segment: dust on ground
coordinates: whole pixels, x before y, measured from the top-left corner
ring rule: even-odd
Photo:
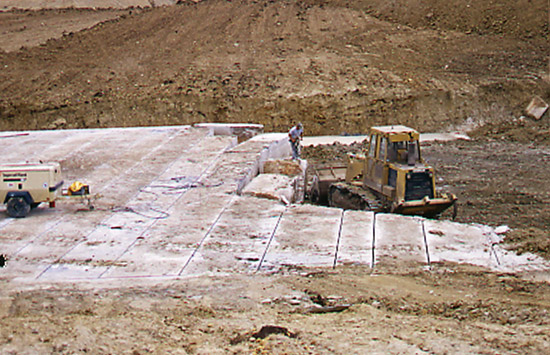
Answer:
[[[3,325],[0,331],[0,349],[5,353],[24,351],[47,353],[165,353],[198,354],[211,353],[282,354],[419,353],[546,353],[550,347],[550,286],[546,283],[525,281],[512,275],[487,273],[475,268],[452,265],[435,265],[431,272],[422,271],[371,275],[369,268],[348,266],[334,270],[288,269],[273,275],[249,275],[245,277],[209,278],[165,282],[155,286],[140,285],[134,280],[131,287],[82,289],[60,285],[47,288],[13,293],[2,300]]]

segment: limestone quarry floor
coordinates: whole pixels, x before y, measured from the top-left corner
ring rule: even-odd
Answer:
[[[79,200],[59,200],[56,207],[40,206],[23,219],[11,219],[0,209],[0,253],[7,259],[0,271],[0,353],[195,354],[296,354],[547,353],[550,348],[548,282],[525,279],[548,274],[546,262],[526,253],[519,257],[500,246],[501,232],[487,226],[336,209],[255,197],[267,190],[265,174],[255,177],[266,159],[285,157],[285,135],[264,134],[237,145],[236,137],[212,135],[209,130],[190,127],[154,127],[146,128],[57,131],[3,132],[1,153],[5,163],[27,161],[60,161],[67,187],[74,179],[90,184],[92,194],[101,194],[93,210]],[[278,184],[291,180],[280,177]]]
[[[348,211],[306,204],[291,204],[239,194],[245,186],[257,174],[262,160],[281,151],[279,135],[263,135],[237,145],[236,137],[212,135],[208,129],[181,126],[167,127],[23,132],[2,134],[5,143],[0,150],[4,163],[31,161],[57,161],[61,163],[66,186],[76,180],[90,184],[92,194],[100,194],[92,210],[81,200],[59,200],[56,208],[40,206],[24,219],[12,219],[0,209],[0,227],[1,253],[8,259],[0,274],[3,279],[26,283],[107,280],[138,278],[176,278],[204,275],[218,275],[272,272],[288,266],[337,268],[342,265],[367,265],[375,271],[390,269],[401,263],[423,269],[439,262],[467,263],[507,272],[543,272],[549,268],[543,260],[527,253],[519,257],[499,246],[500,236],[490,227],[367,212]]]

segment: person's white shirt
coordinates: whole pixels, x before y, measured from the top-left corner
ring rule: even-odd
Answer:
[[[295,140],[298,138],[300,138],[303,133],[303,128],[299,128],[299,126],[294,126],[289,132],[289,136],[293,142]]]

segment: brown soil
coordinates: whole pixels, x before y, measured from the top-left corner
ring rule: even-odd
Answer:
[[[146,7],[167,5],[176,3],[178,0],[2,0],[0,7],[0,11],[23,9],[39,10],[46,9],[86,8],[99,9],[114,9],[112,8],[122,9],[132,7]]]
[[[424,147],[425,158],[436,167],[440,186],[460,196],[459,221],[511,226],[506,242],[520,252],[529,251],[548,257],[549,204],[549,113],[539,121],[519,117],[535,94],[549,103],[547,0],[499,1],[387,1],[377,0],[233,1],[209,0],[197,3],[181,1],[179,6],[152,9],[16,11],[0,13],[0,130],[182,124],[207,121],[264,123],[267,131],[286,131],[298,119],[304,123],[307,134],[363,133],[373,124],[401,123],[426,131],[457,129],[471,124],[475,140],[432,144]],[[115,285],[36,285],[29,289],[0,280],[0,353],[280,353],[306,354],[397,353],[546,353],[550,352],[549,283],[525,281],[514,276],[488,272],[464,265],[433,265],[432,271],[411,271],[397,263],[394,271],[371,276],[369,268],[348,266],[334,270],[288,269],[272,275],[234,275],[223,278],[206,277],[173,282],[131,280]],[[314,304],[352,306],[337,313],[307,313]],[[344,156],[347,148],[335,146],[316,158]],[[267,324],[277,331],[263,339]]]
[[[326,145],[310,146],[302,147],[301,158],[308,160],[308,163],[311,168],[337,165],[346,165],[348,154],[354,153],[355,154],[362,152],[365,148],[366,141],[359,143],[354,143],[350,145],[345,145],[338,142]]]
[[[433,1],[419,3],[374,1],[235,1],[208,0],[199,3],[185,2],[173,7],[128,10],[124,15],[113,9],[113,19],[79,32],[66,31],[63,37],[32,48],[17,31],[47,19],[40,37],[58,37],[60,24],[79,16],[99,17],[96,10],[79,10],[1,13],[0,32],[10,37],[10,48],[28,46],[18,51],[0,54],[0,129],[71,128],[179,124],[208,121],[223,122],[262,122],[268,131],[286,131],[296,119],[304,122],[307,134],[360,133],[372,124],[403,123],[431,131],[462,123],[468,118],[478,123],[507,121],[519,116],[535,94],[549,101],[546,1],[541,0],[509,2],[505,5],[488,0],[475,2],[457,1],[451,6]],[[51,20],[52,14],[58,14],[58,23]]]
[[[550,286],[546,283],[527,282],[511,275],[488,273],[472,268],[438,265],[432,271],[370,276],[368,268],[346,267],[332,271],[322,270],[290,270],[269,276],[255,275],[217,279],[211,278],[195,279],[154,286],[141,286],[132,281],[133,286],[113,289],[78,290],[70,286],[58,286],[46,289],[13,293],[2,300],[2,326],[0,330],[0,348],[3,353],[118,353],[138,354],[157,353],[203,354],[207,353],[258,354],[443,353],[547,353],[550,348]],[[344,311],[323,313],[320,307],[331,311],[331,306]]]
[[[114,10],[97,11],[66,9],[60,10],[24,11],[16,11],[0,13],[1,24],[0,41],[0,49],[7,52],[12,52],[17,51],[23,48],[26,49],[41,45],[52,39],[58,39],[71,33],[76,32],[92,27],[96,24],[116,18],[128,12],[127,10],[116,11]]]
[[[507,225],[513,230],[505,240],[511,248],[521,253],[528,251],[550,259],[549,237],[550,223],[550,186],[545,182],[550,173],[550,151],[547,145],[540,145],[505,142],[498,140],[480,140],[472,142],[462,141],[441,144],[435,143],[424,149],[426,160],[435,167],[440,181],[439,186],[456,194],[459,198],[459,213],[457,221],[470,223],[474,222],[496,226]]]

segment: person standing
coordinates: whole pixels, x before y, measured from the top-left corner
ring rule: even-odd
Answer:
[[[292,159],[299,159],[300,157],[300,142],[302,138],[303,132],[303,127],[302,123],[299,123],[291,129],[288,134],[292,150]]]

